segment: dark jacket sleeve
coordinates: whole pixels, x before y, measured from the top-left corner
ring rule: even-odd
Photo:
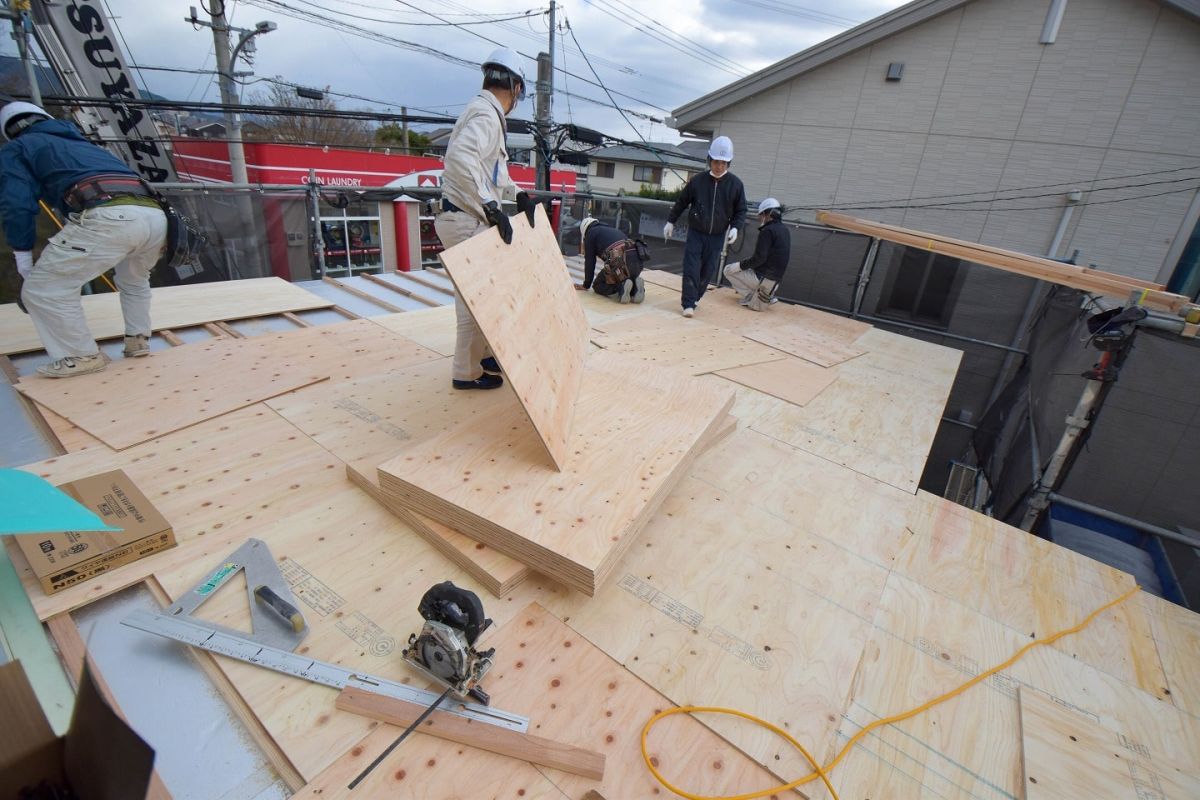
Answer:
[[[730,227],[740,230],[745,222],[747,207],[744,185],[738,178],[734,188],[733,207],[730,224]]]
[[[668,222],[674,224],[686,208],[691,205],[694,199],[694,184],[696,179],[695,176],[686,183],[674,205],[668,215]]]
[[[741,268],[758,270],[765,266],[774,242],[774,235],[773,226],[767,226],[760,230],[757,240],[754,253],[749,257],[740,262]]]
[[[585,259],[584,268],[584,278],[583,285],[585,289],[590,289],[594,280],[595,274],[595,264],[597,256],[596,249],[595,223],[584,238],[584,255]]]
[[[40,190],[38,181],[31,172],[23,149],[16,143],[11,143],[0,150],[0,210],[7,239],[14,251],[31,251],[36,243],[36,218],[39,212],[38,199]]]

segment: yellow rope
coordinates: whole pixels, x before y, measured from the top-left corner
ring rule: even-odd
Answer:
[[[1096,609],[1076,625],[1026,644],[1007,660],[972,678],[959,686],[908,711],[874,721],[859,730],[827,765],[821,767],[797,740],[787,732],[764,720],[741,711],[726,708],[690,706],[667,709],[654,715],[643,728],[641,740],[642,756],[647,767],[663,787],[687,800],[748,800],[786,792],[819,777],[825,784],[834,800],[839,799],[826,776],[861,739],[875,729],[909,719],[961,694],[979,683],[1012,666],[1034,647],[1051,644],[1066,636],[1079,632],[1091,624],[1100,614],[1132,597],[1140,590],[1136,587]],[[801,752],[813,767],[814,771],[808,775],[788,783],[758,791],[730,796],[710,796],[691,793],[670,783],[654,765],[648,751],[647,740],[650,730],[660,720],[672,714],[693,713],[718,713],[736,716],[752,721],[780,735]]]

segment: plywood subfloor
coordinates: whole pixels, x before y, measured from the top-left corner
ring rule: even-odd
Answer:
[[[153,289],[151,312],[154,330],[183,328],[221,320],[229,320],[329,307],[332,303],[299,287],[274,277]],[[0,355],[42,350],[43,346],[26,314],[12,304],[0,307]],[[124,336],[124,324],[117,293],[83,296],[83,308],[93,334],[100,340]]]
[[[722,328],[682,317],[664,318],[639,316],[610,323],[605,326],[605,332],[592,335],[592,341],[604,349],[633,356],[647,362],[648,368],[670,368],[697,375],[750,364],[781,360],[787,355]]]
[[[359,380],[334,383],[303,394],[272,399],[268,405],[346,464],[349,477],[447,556],[482,582],[493,594],[504,595],[530,575],[529,567],[469,538],[438,521],[388,501],[379,489],[376,468],[404,449],[475,417],[487,417],[514,402],[509,388],[485,392],[460,392],[449,387],[449,360],[444,359]]]
[[[512,387],[535,431],[554,464],[561,469],[569,458],[569,440],[586,357],[588,325],[545,212],[539,206],[536,226],[532,228],[522,214],[512,218],[514,240],[506,246],[496,230],[486,231],[438,254],[460,295],[502,367],[508,384]]]
[[[733,398],[730,393],[704,385],[681,374],[651,374],[635,359],[605,352],[590,356],[578,405],[570,457],[559,472],[540,465],[535,442],[516,408],[479,418],[411,448],[378,468],[382,489],[419,513],[444,521],[452,527],[588,594],[594,593],[650,514],[678,479],[710,430],[720,429]]]
[[[838,378],[836,374],[824,368],[798,358],[787,358],[780,360],[731,368],[717,372],[718,376],[770,395],[797,406],[804,406]]]
[[[1130,746],[1130,742],[1115,731],[1107,729],[1094,720],[1034,692],[1020,691],[1020,714],[1025,796],[1027,800],[1073,800],[1086,797],[1107,800],[1187,800],[1200,797],[1200,773],[1190,772],[1167,763],[1155,762],[1149,753]]]
[[[444,356],[453,356],[456,339],[456,316],[453,303],[445,306],[380,316],[370,318],[371,322],[412,340]]]

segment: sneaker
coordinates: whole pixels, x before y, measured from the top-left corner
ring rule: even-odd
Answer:
[[[503,371],[494,356],[490,356],[480,361],[481,368],[487,373],[499,374]]]
[[[642,278],[640,276],[634,279],[635,289],[631,299],[634,304],[639,304],[643,302],[645,297],[645,284]]]
[[[633,288],[633,281],[628,279],[623,282],[619,298],[619,304],[625,304],[629,303]]]
[[[127,358],[136,358],[150,355],[149,336],[140,335],[126,335],[124,338],[124,346],[123,355]]]
[[[682,317],[690,318],[694,316],[694,307],[687,307],[682,310]]]
[[[106,368],[106,361],[101,353],[87,356],[66,357],[37,367],[37,372],[51,378],[64,378],[102,371]]]
[[[460,380],[454,379],[452,382],[453,388],[457,390],[470,390],[474,389],[487,390],[498,388],[504,383],[503,378],[499,375],[485,373],[475,380]]]

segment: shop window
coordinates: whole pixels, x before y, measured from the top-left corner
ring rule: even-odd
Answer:
[[[635,181],[656,184],[661,184],[662,172],[662,167],[642,166],[635,166],[633,172],[633,177]]]
[[[596,161],[596,177],[613,179],[615,175],[615,164],[612,162]]]
[[[948,326],[960,281],[961,263],[958,259],[913,248],[905,248],[899,263],[891,270],[885,285],[877,311],[882,316],[906,320],[929,326],[944,328]]]
[[[340,211],[322,204],[321,228],[323,241],[326,272],[332,275],[346,275],[367,271],[380,271],[383,265],[380,221],[375,203],[353,203],[348,207]],[[377,215],[367,216],[361,212],[375,211]]]

